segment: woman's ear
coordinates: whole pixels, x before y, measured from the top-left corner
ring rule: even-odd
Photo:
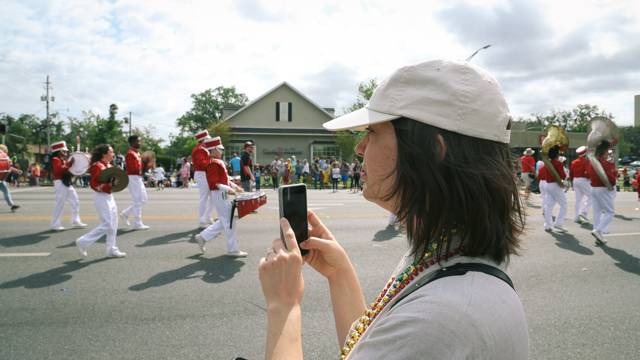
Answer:
[[[437,136],[437,141],[438,155],[439,155],[436,160],[438,163],[442,161],[446,155],[447,151],[447,147],[445,142],[443,138],[439,133]]]

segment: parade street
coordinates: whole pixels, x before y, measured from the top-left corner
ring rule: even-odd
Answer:
[[[249,254],[245,259],[228,258],[223,234],[207,244],[207,253],[201,254],[193,236],[198,233],[198,190],[169,188],[162,191],[147,188],[149,201],[142,208],[143,220],[150,230],[134,231],[120,221],[116,243],[126,258],[106,258],[105,238],[87,248],[88,257],[80,256],[74,241],[100,224],[93,202],[94,190],[78,188],[82,221],[89,225],[84,229],[70,229],[70,207],[65,205],[62,225],[68,229],[57,233],[49,230],[55,195],[53,187],[10,189],[14,201],[22,207],[15,214],[2,206],[0,216],[0,359],[231,359],[238,356],[253,360],[263,358],[267,323],[266,308],[256,267],[278,234],[278,192],[267,188],[268,202],[255,213],[236,222],[238,247]],[[526,312],[531,346],[531,359],[638,359],[640,355],[640,208],[636,193],[618,192],[615,202],[616,214],[605,246],[595,246],[590,225],[573,222],[574,191],[568,191],[569,210],[565,226],[569,233],[544,232],[539,195],[533,195],[533,206],[527,208],[527,229],[522,256],[512,260],[510,275]],[[367,304],[379,294],[406,250],[406,238],[395,227],[388,227],[387,212],[345,189],[338,192],[310,190],[308,203],[347,251],[358,275]],[[305,359],[338,359],[340,349],[335,331],[327,281],[308,266],[303,267],[305,290],[302,306],[302,340]],[[128,190],[114,194],[119,213],[131,204]]]

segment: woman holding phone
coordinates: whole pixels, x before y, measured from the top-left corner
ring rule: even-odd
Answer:
[[[339,346],[335,356],[342,359],[414,359],[419,358],[448,359],[529,359],[529,344],[527,326],[522,304],[506,275],[510,257],[518,254],[525,219],[509,148],[511,120],[507,104],[498,82],[486,71],[465,61],[434,60],[403,67],[381,82],[364,108],[324,124],[327,130],[366,129],[367,133],[355,149],[362,160],[363,197],[396,214],[407,230],[408,250],[376,299],[364,299],[356,273],[345,251],[313,212],[307,211],[311,237],[299,246],[311,252],[302,258],[290,225],[284,218],[280,223],[285,239],[276,239],[259,266],[259,274],[267,305],[268,324],[265,359],[302,359],[300,303],[305,289],[301,269],[305,262],[328,279]],[[472,270],[446,272],[447,268]]]

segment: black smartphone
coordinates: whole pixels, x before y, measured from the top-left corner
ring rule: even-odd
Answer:
[[[294,232],[298,244],[309,239],[309,234],[307,212],[307,188],[305,184],[296,184],[294,185],[287,185],[279,187],[279,206],[280,218],[286,218],[289,222]],[[308,250],[300,249],[302,256],[308,255]],[[282,229],[280,229],[280,237],[284,240]]]

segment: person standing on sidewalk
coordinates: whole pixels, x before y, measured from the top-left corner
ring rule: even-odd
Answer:
[[[241,186],[245,192],[251,192],[251,182],[257,182],[252,170],[253,169],[251,157],[251,154],[253,154],[255,143],[248,141],[244,145],[245,151],[242,156],[240,160],[240,164],[241,168],[240,173]],[[257,188],[259,184],[256,183]]]
[[[128,140],[130,147],[126,155],[126,170],[129,180],[128,188],[130,193],[132,205],[123,211],[120,216],[127,226],[131,226],[128,218],[133,215],[133,230],[146,230],[150,228],[142,223],[141,216],[141,208],[147,201],[147,195],[145,185],[143,179],[143,172],[146,165],[138,152],[141,145],[141,139],[136,135],[131,135]]]
[[[65,141],[60,141],[51,145],[51,151],[53,156],[52,167],[54,177],[55,203],[52,218],[50,225],[50,229],[56,231],[61,231],[65,229],[61,224],[62,210],[63,212],[65,201],[70,203],[71,211],[71,224],[72,228],[83,228],[88,225],[82,222],[79,213],[79,200],[77,194],[73,185],[66,186],[62,179],[68,172],[69,168],[76,162],[73,157],[68,163],[65,159],[68,151]]]

